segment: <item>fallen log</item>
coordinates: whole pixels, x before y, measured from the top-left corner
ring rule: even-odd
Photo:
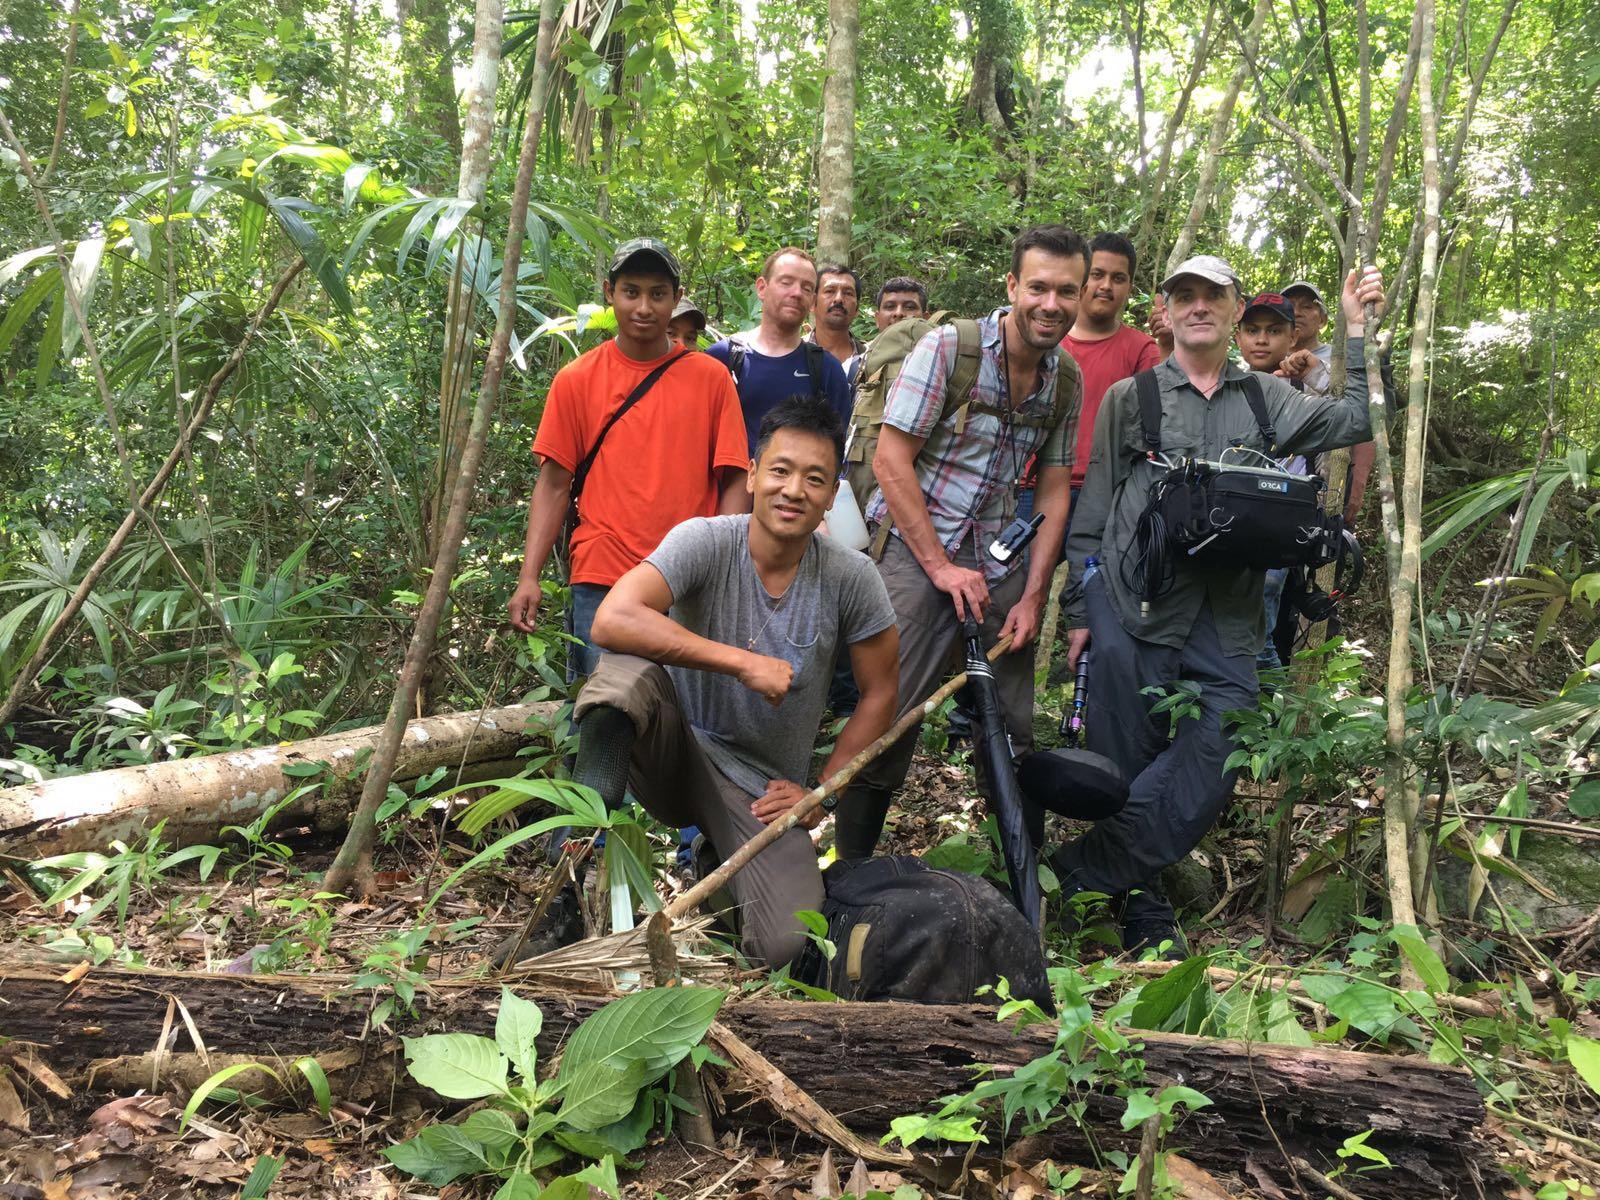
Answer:
[[[1245,1043],[1138,1031],[1148,1084],[1180,1083],[1203,1092],[1213,1103],[1186,1118],[1165,1144],[1211,1170],[1238,1170],[1249,1157],[1292,1180],[1285,1154],[1331,1171],[1346,1137],[1371,1129],[1370,1144],[1391,1158],[1392,1168],[1348,1180],[1356,1195],[1400,1198],[1475,1194],[1470,1181],[1480,1167],[1474,1132],[1484,1117],[1483,1103],[1467,1072],[1417,1059],[1331,1049]],[[0,1034],[40,1045],[39,1055],[63,1075],[77,1076],[94,1060],[150,1051],[162,1035],[170,996],[181,1001],[211,1053],[251,1053],[269,1060],[351,1049],[362,1037],[370,997],[346,993],[347,980],[329,977],[254,977],[95,969],[72,986],[61,983],[56,972],[31,965],[0,969]],[[718,1020],[855,1132],[877,1136],[898,1116],[921,1111],[940,1097],[969,1088],[981,1064],[1010,1072],[1050,1049],[1055,1030],[999,1023],[991,1007],[731,1000]],[[444,1029],[493,1034],[499,983],[437,981],[418,997],[419,1017],[396,1021],[394,1034]],[[1122,1099],[1092,1093],[1086,1120],[1093,1137],[1065,1119],[1044,1134],[1059,1160],[1087,1162],[1096,1150],[1136,1148],[1138,1135],[1121,1132]],[[540,988],[519,989],[544,1010],[541,1057],[548,1062],[574,1028],[607,999]],[[751,1096],[749,1105],[731,1105],[724,1121],[762,1128],[771,1121],[762,1086],[733,1077],[722,1092]],[[372,1058],[382,1058],[384,1039],[367,1042]]]
[[[0,790],[0,849],[34,856],[103,848],[114,839],[130,840],[165,819],[164,840],[176,846],[211,840],[225,824],[246,824],[307,780],[285,773],[284,767],[322,762],[330,768],[315,787],[279,813],[280,824],[306,824],[323,831],[344,828],[381,726],[370,726],[301,741],[58,778]],[[441,766],[475,768],[462,781],[516,773],[515,754],[549,727],[560,707],[553,702],[438,715],[409,722],[394,777],[398,783],[414,780]]]

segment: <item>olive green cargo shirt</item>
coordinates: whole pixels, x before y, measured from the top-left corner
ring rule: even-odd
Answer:
[[[1138,553],[1135,532],[1153,486],[1167,469],[1148,461],[1134,379],[1112,385],[1097,414],[1085,482],[1075,505],[1067,550],[1072,579],[1064,599],[1069,628],[1086,627],[1082,582],[1086,558],[1097,557],[1110,602],[1126,632],[1142,640],[1177,649],[1184,645],[1204,603],[1209,602],[1225,654],[1256,654],[1265,635],[1262,571],[1178,563],[1174,587],[1141,614],[1141,597],[1127,585]],[[1170,458],[1195,457],[1216,461],[1231,444],[1266,450],[1241,384],[1248,371],[1230,359],[1214,394],[1207,399],[1171,356],[1154,368],[1162,402],[1161,450]],[[1257,373],[1281,455],[1316,452],[1368,441],[1371,434],[1362,338],[1347,340],[1347,381],[1342,397],[1310,398],[1280,377]]]

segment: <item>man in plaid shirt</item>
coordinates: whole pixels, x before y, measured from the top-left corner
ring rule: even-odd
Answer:
[[[981,357],[969,397],[947,397],[947,386],[958,361],[958,335],[952,324],[929,331],[906,358],[888,396],[873,465],[879,485],[865,512],[869,523],[891,523],[878,566],[896,613],[900,634],[899,679],[901,714],[920,707],[962,656],[961,624],[970,612],[982,622],[986,645],[1010,634],[1012,647],[993,667],[1014,754],[1026,754],[1032,747],[1034,649],[1051,578],[1060,556],[1070,503],[1070,473],[1082,384],[1076,363],[1057,348],[1073,321],[1090,258],[1083,238],[1062,225],[1025,230],[1015,241],[1007,287],[1010,303],[978,322]],[[859,774],[840,798],[836,811],[836,852],[839,859],[868,858],[876,846],[893,793],[904,781],[918,738],[914,729]],[[1016,513],[1016,490],[1025,465],[1037,452],[1039,469],[1035,509],[1046,517],[1029,553],[1001,563],[987,549]]]

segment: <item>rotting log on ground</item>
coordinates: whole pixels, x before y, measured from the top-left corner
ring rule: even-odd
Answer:
[[[1205,1093],[1213,1103],[1186,1119],[1166,1144],[1211,1169],[1238,1170],[1248,1155],[1265,1164],[1281,1164],[1285,1151],[1330,1170],[1345,1138],[1372,1128],[1371,1144],[1390,1156],[1392,1169],[1350,1182],[1357,1195],[1399,1198],[1475,1194],[1469,1178],[1478,1165],[1475,1132],[1485,1113],[1467,1072],[1414,1059],[1321,1048],[1300,1048],[1137,1032],[1151,1085],[1179,1082]],[[96,969],[71,987],[35,964],[0,970],[0,1034],[44,1046],[43,1055],[62,1074],[80,1072],[91,1060],[150,1050],[161,1034],[169,994],[181,998],[210,1050],[286,1058],[347,1047],[363,1033],[366,1000],[339,993],[346,980],[330,977],[246,977]],[[922,1110],[937,1098],[969,1087],[977,1064],[1013,1070],[1051,1047],[1054,1031],[1041,1025],[1017,1032],[985,1007],[733,1000],[718,1018],[858,1133],[879,1134],[895,1116]],[[446,1029],[490,1034],[494,1028],[498,983],[440,981],[419,997],[420,1019],[396,1023],[396,1033]],[[546,1013],[539,1049],[547,1062],[578,1023],[606,998],[521,987]],[[1100,1149],[1133,1145],[1118,1125],[1124,1102],[1113,1097],[1093,1097],[1088,1113]],[[1091,1151],[1082,1132],[1066,1120],[1049,1130],[1053,1151],[1065,1161],[1082,1161]],[[765,1123],[758,1106],[728,1114],[733,1124]],[[738,1079],[723,1090],[738,1094]]]

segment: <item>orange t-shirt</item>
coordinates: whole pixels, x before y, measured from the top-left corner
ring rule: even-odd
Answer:
[[[571,538],[572,582],[610,586],[653,551],[667,532],[684,520],[716,514],[719,496],[718,469],[747,469],[749,461],[742,410],[727,367],[703,353],[687,352],[686,361],[674,363],[606,435],[579,499],[579,523]],[[610,340],[560,370],[551,385],[533,447],[535,454],[574,472],[613,413],[662,359],[639,362],[628,358]]]

